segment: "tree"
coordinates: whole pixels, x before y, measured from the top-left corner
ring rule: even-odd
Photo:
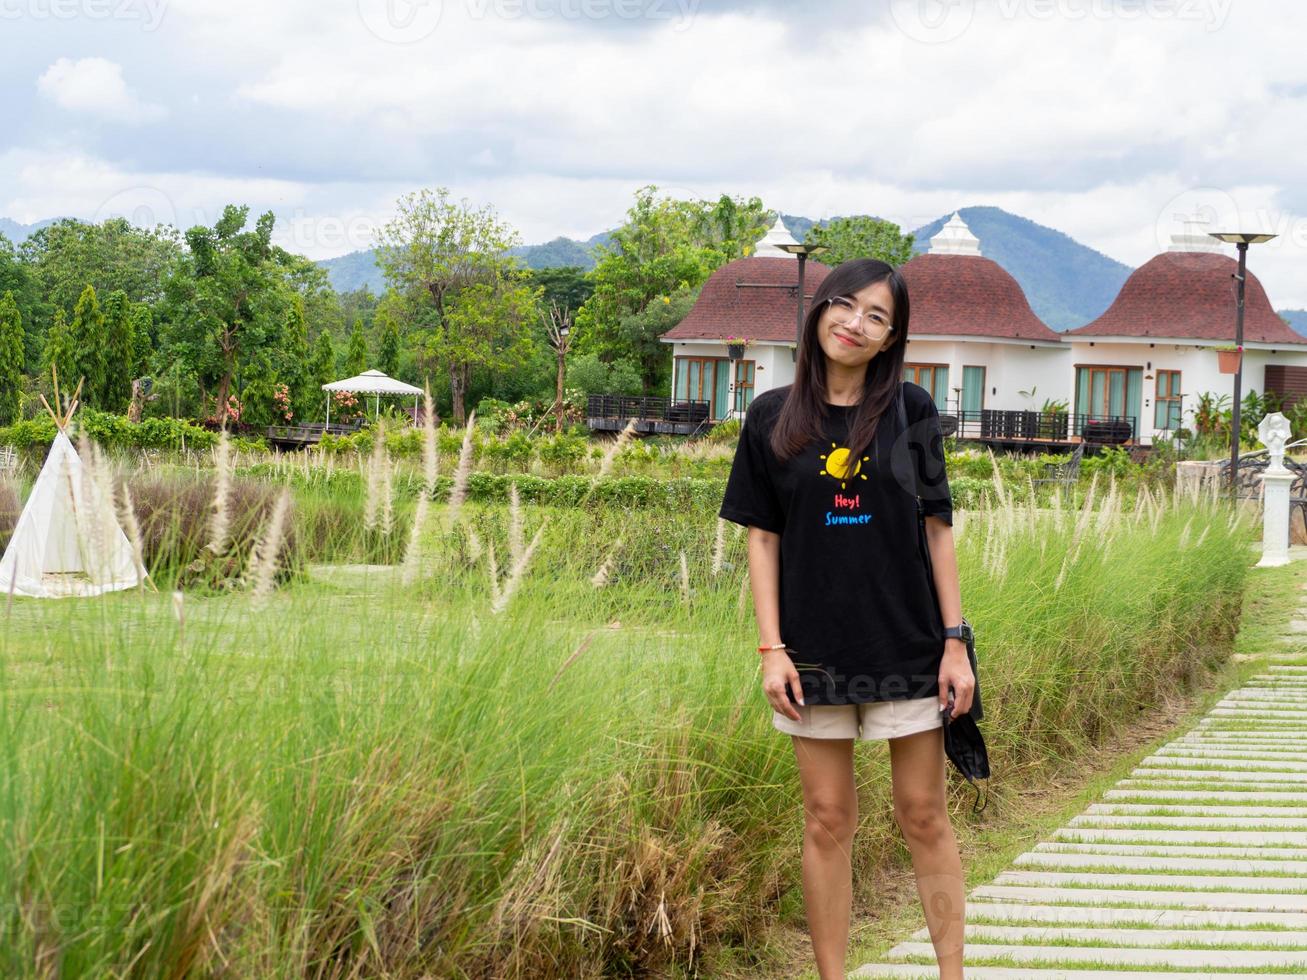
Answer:
[[[473,210],[466,201],[451,203],[446,187],[432,191],[424,189],[399,199],[396,217],[380,232],[377,256],[389,286],[401,299],[408,323],[424,332],[426,357],[441,362],[449,374],[454,420],[460,425],[465,420],[465,399],[472,367],[517,360],[531,339],[518,321],[524,296],[534,297],[533,291],[517,278],[509,249],[521,243],[515,231],[497,219],[490,207]]]
[[[304,301],[298,295],[293,297],[283,321],[277,369],[277,380],[286,384],[290,395],[292,411],[298,417],[304,417],[316,403],[312,389],[312,368]]]
[[[348,376],[357,376],[368,370],[369,354],[365,337],[362,318],[356,318],[348,342],[345,364],[345,371]]]
[[[72,321],[69,328],[69,337],[73,374],[66,379],[71,386],[81,379],[83,383],[81,399],[84,403],[106,409],[106,389],[107,367],[105,318],[98,301],[94,287],[88,284],[83,290],[74,309]]]
[[[275,220],[271,212],[262,213],[251,230],[245,229],[249,208],[228,205],[212,228],[197,225],[185,232],[188,253],[178,260],[166,282],[167,354],[170,361],[180,361],[199,382],[202,399],[213,385],[219,409],[227,403],[237,371],[279,335],[295,277],[304,273],[303,260],[270,243]],[[262,373],[263,367],[251,363],[252,368]]]
[[[318,336],[314,344],[311,360],[310,373],[311,394],[314,399],[318,399],[321,386],[337,379],[336,353],[331,335],[324,329]]]
[[[671,385],[666,383],[671,364],[667,352],[668,345],[659,339],[689,314],[698,296],[699,289],[681,288],[673,294],[650,303],[643,311],[623,317],[619,325],[619,334],[622,343],[639,367],[644,395],[669,389]]]
[[[7,290],[0,299],[0,424],[9,424],[19,419],[21,408],[21,393],[25,360],[25,351],[23,322],[17,301],[12,290]]]
[[[594,291],[594,285],[584,269],[574,266],[563,266],[528,270],[529,283],[542,289],[542,309],[549,309],[551,303],[556,303],[560,310],[575,313],[586,301]]]
[[[723,196],[718,202],[683,200],[658,195],[655,184],[637,190],[635,203],[628,209],[626,222],[612,234],[611,242],[597,247],[598,261],[591,275],[595,290],[576,315],[577,352],[595,352],[604,362],[631,357],[621,325],[624,318],[643,312],[650,304],[684,289],[697,289],[723,263],[745,255],[768,228],[768,214],[757,197],[742,201]],[[647,388],[654,386],[656,374],[648,373],[643,380]]]
[[[517,277],[506,277],[490,282],[473,284],[461,290],[447,307],[444,321],[431,339],[449,368],[456,399],[468,390],[473,369],[507,372],[521,370],[532,357],[537,345],[528,327],[538,322],[538,294]],[[462,415],[462,401],[457,399],[454,404],[456,418]]]
[[[834,218],[825,225],[813,225],[805,236],[805,245],[825,245],[829,251],[821,256],[822,263],[835,266],[854,258],[869,258],[878,259],[896,267],[908,261],[913,255],[914,238],[912,234],[902,234],[898,225],[885,220],[866,216]]]
[[[392,377],[397,377],[400,365],[401,339],[398,322],[395,317],[388,313],[379,317],[381,324],[381,334],[378,359],[380,371]]]
[[[37,329],[40,296],[18,251],[6,236],[0,233],[0,294],[11,291],[25,327],[24,342],[25,364],[35,368],[39,360],[41,336]]]
[[[123,218],[112,218],[95,225],[67,217],[38,230],[24,241],[19,250],[41,297],[40,313],[47,319],[52,316],[54,307],[72,308],[86,284],[93,285],[99,295],[108,295],[118,289],[124,290],[132,302],[154,302],[161,298],[164,274],[183,252],[177,230],[163,224],[151,229],[140,229]]]
[[[131,369],[135,349],[131,303],[123,290],[115,290],[109,297],[104,306],[107,369],[104,380],[104,388],[98,403],[105,411],[124,412],[131,397],[131,382],[134,376]]]
[[[144,303],[132,304],[131,311],[132,355],[129,375],[132,380],[149,375],[152,369],[153,329],[153,315],[150,307]]]
[[[66,382],[75,375],[76,365],[73,354],[73,346],[69,328],[62,308],[55,307],[52,323],[45,335],[42,358],[42,371],[48,374],[54,369]]]

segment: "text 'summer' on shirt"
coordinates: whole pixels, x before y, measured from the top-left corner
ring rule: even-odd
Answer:
[[[769,442],[772,428],[790,389],[789,385],[758,395],[747,409],[719,514],[723,518],[745,526],[755,526],[774,533],[783,533],[787,514],[777,484],[786,464],[781,464],[772,452]],[[928,391],[915,383],[904,382],[904,403],[909,425],[908,452],[916,467],[923,512],[952,525],[952,500],[947,478],[939,413]]]

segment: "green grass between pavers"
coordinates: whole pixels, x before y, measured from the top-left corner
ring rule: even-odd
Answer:
[[[1105,962],[1088,957],[1068,957],[1063,959],[1031,960],[998,954],[973,956],[968,953],[964,964],[969,967],[1000,967],[1020,969],[1061,970],[1080,970],[1191,973],[1196,976],[1220,976],[1224,973],[1248,973],[1303,976],[1302,965],[1266,966],[1190,966],[1159,964],[1140,964],[1120,962]],[[915,955],[894,958],[893,963],[906,965],[935,964],[934,958]],[[923,977],[937,977],[937,974],[922,974]]]
[[[1086,779],[1059,804],[1033,816],[1013,815],[989,832],[976,833],[971,840],[971,859],[963,863],[967,890],[990,881],[1038,841],[1049,839],[1053,833],[1130,773],[1142,759],[1189,730],[1229,689],[1240,686],[1249,678],[1266,670],[1266,650],[1276,648],[1289,620],[1295,616],[1299,605],[1307,602],[1307,562],[1298,561],[1279,567],[1250,569],[1238,629],[1232,644],[1233,657],[1212,675],[1209,688],[1194,694],[1185,706],[1169,709],[1169,726],[1145,739]],[[875,933],[856,946],[849,960],[850,966],[883,961],[885,952],[926,923],[915,893],[876,925]],[[1097,904],[1106,908],[1167,908],[1147,903],[1111,902]],[[994,925],[1010,920],[976,918]],[[1074,905],[1078,903],[1050,900],[1049,905]],[[1141,723],[1156,723],[1156,713]],[[1215,787],[1203,785],[1203,791],[1214,791]],[[803,974],[805,980],[815,976],[815,972]],[[1246,783],[1234,789],[1249,791]]]
[[[1160,927],[1155,921],[1143,918],[1135,920],[1127,919],[1110,923],[1101,923],[1088,920],[1081,922],[1051,922],[1030,917],[999,917],[978,913],[967,917],[967,925],[1034,927],[1054,929],[1065,928],[1143,929],[1148,930],[1163,929],[1177,931],[1191,930],[1203,934],[1233,931],[1300,932],[1298,927],[1272,923],[1256,923],[1168,924]],[[1133,909],[1138,906],[1126,906]]]
[[[1175,875],[1240,876],[1244,877],[1273,874],[1265,870],[1254,871],[1202,868],[1141,868],[1107,864],[1082,864],[1071,865],[1032,861],[1024,861],[1009,870],[1076,874],[1134,874],[1141,875],[1156,874]]]
[[[739,601],[745,542],[729,530],[722,576],[711,575],[715,521],[697,516],[527,509],[525,539],[550,517],[528,574],[504,615],[490,612],[485,557],[474,557],[469,528],[505,562],[510,538],[502,510],[470,508],[468,524],[434,548],[428,576],[414,588],[298,582],[257,608],[244,596],[111,595],[98,601],[12,602],[0,638],[0,882],[4,883],[0,973],[21,978],[49,961],[69,975],[223,973],[234,976],[285,977],[313,974],[484,976],[672,975],[693,968],[713,976],[758,975],[787,955],[765,926],[801,917],[801,806],[790,741],[774,731],[758,685],[752,610]],[[1058,593],[1049,588],[1070,548],[1073,526],[1023,531],[1021,510],[990,517],[1006,529],[986,540],[983,523],[960,543],[964,593],[978,634],[995,782],[989,812],[959,827],[1012,840],[1028,829],[1021,792],[1074,768],[1112,735],[1223,674],[1249,568],[1222,511],[1195,514],[1186,506],[1150,526],[1119,519],[1078,548]],[[863,900],[906,858],[890,813],[885,746],[858,747],[863,820],[854,867]],[[595,590],[588,579],[620,534],[611,587]],[[955,804],[964,811],[970,790],[954,780]],[[690,579],[683,592],[679,552],[686,551]]]
[[[969,950],[982,954],[984,945],[999,944],[1010,946],[1063,947],[1070,949],[1126,948],[1215,951],[1248,950],[1286,952],[1307,951],[1307,941],[1300,943],[1241,942],[1231,943],[1208,939],[1208,933],[1195,931],[1193,940],[1180,941],[1150,942],[1146,944],[1114,942],[1109,934],[1099,938],[1071,936],[1051,936],[1047,937],[1029,936],[968,938]],[[1122,927],[1118,924],[1102,927],[1106,934]],[[1063,926],[1059,928],[1088,928],[1084,926]]]

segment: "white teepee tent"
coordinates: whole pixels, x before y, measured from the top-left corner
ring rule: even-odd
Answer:
[[[89,472],[60,424],[46,460],[20,516],[0,564],[0,593],[36,597],[86,596],[135,587],[147,581],[147,572],[138,562],[129,541],[118,522],[110,495]]]

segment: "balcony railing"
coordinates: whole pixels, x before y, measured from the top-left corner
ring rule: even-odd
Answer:
[[[668,397],[652,396],[627,396],[590,394],[587,398],[587,416],[599,418],[630,418],[684,422],[695,422],[707,420],[710,414],[710,403],[705,400],[674,400]]]
[[[1062,412],[982,409],[977,411],[960,411],[941,415],[941,429],[947,429],[944,419],[953,419],[952,431],[943,432],[964,439],[987,440],[1007,439],[1056,442],[1078,440],[1093,444],[1114,445],[1129,442],[1135,437],[1137,419],[1133,416],[1102,415]]]

